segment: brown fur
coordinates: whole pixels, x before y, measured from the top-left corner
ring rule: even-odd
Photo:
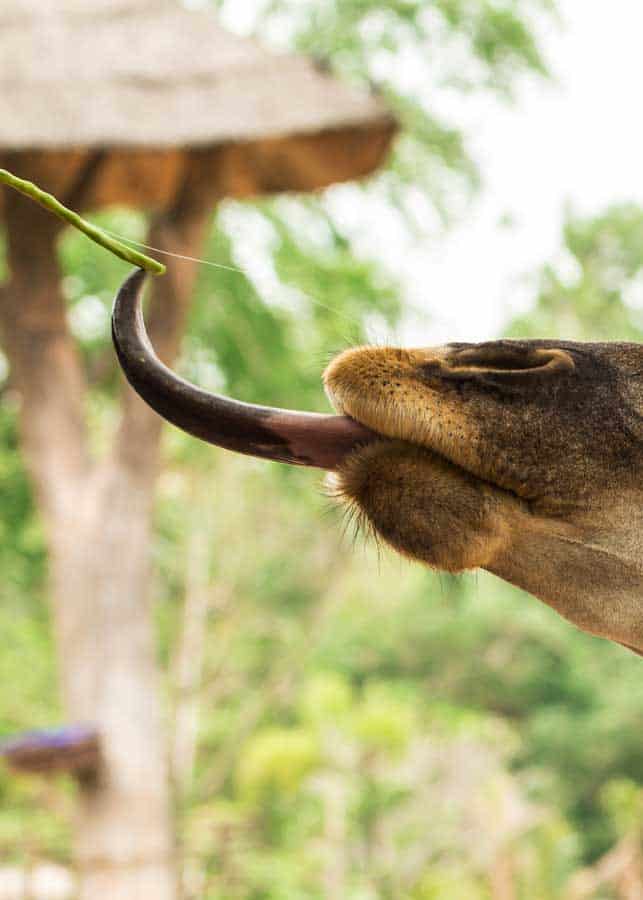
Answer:
[[[582,629],[643,651],[643,347],[633,344],[590,344],[544,341],[501,341],[414,350],[364,347],[345,351],[330,364],[324,376],[327,392],[335,407],[382,435],[383,439],[351,454],[332,477],[339,495],[364,513],[378,534],[398,551],[437,568],[453,572],[482,567],[533,593]]]

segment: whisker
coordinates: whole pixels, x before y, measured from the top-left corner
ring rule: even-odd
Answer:
[[[152,246],[102,227],[101,231],[113,238],[135,247],[142,248],[164,256],[183,260],[239,274],[248,281],[252,281],[241,268],[205,259],[177,253]],[[306,300],[312,305],[325,310],[350,322],[355,329],[361,332],[362,324],[357,317],[350,315],[308,294],[304,294]],[[264,298],[269,301],[277,295],[268,295],[264,293]]]

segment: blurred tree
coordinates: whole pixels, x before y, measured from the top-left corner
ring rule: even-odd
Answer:
[[[564,337],[568,339],[641,341],[643,337],[643,209],[632,205],[613,206],[595,217],[582,218],[569,213],[563,231],[563,245],[558,259],[544,266],[535,279],[537,298],[534,306],[511,322],[506,332],[508,336]]]
[[[244,17],[239,17],[234,0],[212,0],[221,10],[224,22],[234,29],[243,18],[245,30],[251,29],[281,47],[313,55],[323,65],[358,83],[369,83],[384,93],[404,128],[388,169],[375,188],[404,215],[407,226],[416,227],[417,196],[424,193],[434,209],[446,217],[461,205],[464,194],[479,183],[477,167],[467,150],[466,138],[456,112],[449,115],[444,109],[458,109],[457,98],[470,96],[472,92],[490,91],[511,98],[519,74],[529,72],[545,76],[546,66],[536,36],[535,22],[555,13],[554,0],[526,0],[497,4],[482,0],[400,0],[384,4],[375,0],[311,0],[305,4],[294,0],[257,0]],[[360,223],[367,221],[366,205]]]
[[[617,844],[592,867],[578,872],[571,881],[568,900],[583,900],[597,896],[602,889],[613,890],[618,900],[638,900],[643,894],[643,789],[638,785],[623,779],[607,782],[601,793],[607,811],[615,820],[621,837]]]

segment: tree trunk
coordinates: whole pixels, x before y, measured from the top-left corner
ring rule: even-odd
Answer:
[[[96,724],[101,737],[102,766],[97,778],[80,783],[74,842],[81,900],[176,900],[178,890],[166,737],[148,588],[151,517],[162,421],[126,388],[121,422],[109,457],[98,463],[90,462],[84,427],[85,380],[67,328],[55,251],[59,225],[23,198],[9,194],[5,207],[11,280],[0,291],[0,323],[14,382],[22,397],[21,424],[23,448],[45,523],[50,553],[51,592],[64,705],[70,721]],[[193,256],[197,254],[213,195],[195,185],[211,162],[205,154],[192,156],[175,206],[158,219],[149,236],[152,244]],[[170,363],[177,351],[194,278],[194,263],[172,260],[165,278],[156,281],[150,331],[161,355]],[[47,187],[60,196],[60,187],[50,182]],[[22,173],[38,181],[38,172]]]
[[[516,900],[517,896],[517,889],[513,861],[509,848],[505,847],[498,851],[491,865],[489,876],[490,888],[491,897],[495,900]]]
[[[151,612],[147,595],[150,528],[150,491],[121,467],[113,464],[96,472],[77,496],[75,516],[65,525],[60,521],[52,542],[52,583],[65,705],[71,720],[98,724],[104,763],[98,779],[81,785],[75,833],[76,863],[80,874],[80,900],[151,898],[170,900],[176,896],[175,858],[165,734]]]
[[[199,521],[199,527],[193,530],[187,545],[185,588],[181,631],[173,664],[173,682],[175,693],[172,762],[173,779],[180,793],[186,793],[192,781],[198,736],[201,695],[200,691],[204,659],[205,641],[208,613],[217,605],[218,593],[209,576],[209,567],[211,530],[205,521]],[[193,498],[195,512],[200,513],[198,500]]]
[[[323,895],[330,900],[340,900],[347,895],[347,862],[348,800],[346,787],[342,775],[330,775],[317,781],[323,804],[324,842],[325,857],[322,872]]]

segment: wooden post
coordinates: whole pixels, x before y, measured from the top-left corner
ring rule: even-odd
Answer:
[[[86,381],[67,326],[56,253],[60,224],[18,194],[5,197],[10,282],[0,289],[0,325],[14,383],[21,396],[22,445],[45,524],[50,556],[51,595],[64,703],[70,721],[93,722],[101,734],[102,762],[99,779],[82,782],[75,832],[75,860],[79,875],[79,900],[176,900],[178,893],[166,731],[163,715],[153,620],[148,589],[152,505],[158,467],[161,420],[125,387],[121,421],[110,454],[96,463],[89,456],[84,419]],[[184,180],[171,208],[156,218],[149,242],[189,256],[197,256],[214,199],[204,179],[212,161],[205,152],[188,156]],[[171,259],[166,277],[155,279],[150,329],[160,354],[170,363],[178,349],[195,276],[194,262]],[[64,199],[61,190],[49,181],[50,189]],[[24,172],[25,177],[38,181],[38,173]]]

